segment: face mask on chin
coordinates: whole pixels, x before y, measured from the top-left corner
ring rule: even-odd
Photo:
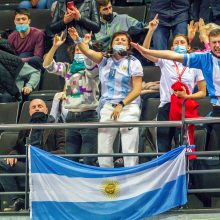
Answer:
[[[27,31],[29,27],[29,25],[28,24],[24,24],[22,25],[16,25],[16,30],[19,32],[23,33]]]
[[[187,52],[187,51],[186,47],[182,45],[179,45],[175,47],[174,50],[176,53],[182,54],[186,54]]]
[[[113,13],[111,13],[107,15],[104,14],[103,17],[103,19],[108,22],[111,22],[113,19]]]
[[[115,45],[111,48],[113,49],[113,53],[121,56],[126,56],[127,54],[127,50],[126,46],[122,45]]]

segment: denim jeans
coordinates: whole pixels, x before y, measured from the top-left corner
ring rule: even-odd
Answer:
[[[6,192],[10,192],[21,191],[24,186],[25,181],[25,177],[7,176],[1,176],[0,179],[0,184],[4,191]],[[0,160],[0,173],[25,173],[25,170],[26,164],[27,163],[18,161],[14,166],[11,166],[5,163],[7,162],[3,160]],[[12,202],[18,198],[22,196],[18,195],[9,195],[9,198]]]
[[[39,0],[39,1],[36,7],[38,9],[50,9],[52,4],[54,1],[55,0]],[[25,8],[29,9],[32,8],[32,5],[30,1],[22,1],[21,3],[20,1],[19,8]]]
[[[88,154],[97,153],[97,141],[98,129],[96,128],[91,129],[89,128],[79,128],[75,129],[66,129],[66,144],[65,149],[67,154],[81,154],[79,153]],[[89,111],[81,112],[77,113],[71,112],[69,111],[67,115],[66,121],[67,123],[71,123],[76,122],[76,123],[83,122],[98,122],[97,114],[95,110],[91,110]],[[83,163],[85,164],[92,165],[96,165],[97,158],[91,157],[84,157],[83,159]],[[80,158],[69,158],[71,159],[78,162]]]
[[[161,26],[159,25],[155,31],[153,35],[153,48],[156,50],[166,50],[168,46],[168,42],[170,37],[170,32],[172,29],[172,35],[173,37],[177,35],[178,34],[182,34],[186,35],[187,31],[187,20],[176,25],[171,27],[165,26]]]

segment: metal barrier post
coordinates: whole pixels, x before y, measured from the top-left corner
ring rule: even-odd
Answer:
[[[30,134],[26,139],[26,145],[25,143],[26,151],[26,160],[25,175],[25,210],[29,209],[28,208],[28,199],[29,201],[28,196],[28,184],[29,180],[28,182],[29,165],[28,162],[29,164],[28,152],[28,148],[30,144]]]

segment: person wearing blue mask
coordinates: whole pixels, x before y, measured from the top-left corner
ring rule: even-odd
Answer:
[[[98,103],[97,96],[99,92],[98,85],[99,80],[98,77],[98,71],[95,64],[86,58],[82,53],[77,45],[73,45],[68,48],[68,52],[72,61],[71,65],[68,63],[56,62],[53,58],[58,48],[65,42],[64,33],[59,36],[55,35],[52,47],[46,55],[44,59],[43,65],[46,70],[50,73],[59,75],[65,79],[65,86],[64,90],[65,94],[63,98],[62,105],[62,109],[68,112],[64,122],[70,123],[79,122],[97,122],[98,120],[96,110]],[[66,129],[66,143],[65,150],[67,154],[78,154],[82,153],[87,154],[97,153],[97,128],[92,129],[84,128],[79,129]],[[83,157],[83,163],[91,165],[96,165],[97,158],[93,157]],[[76,161],[80,161],[80,158],[70,158]],[[89,33],[89,39],[91,36]]]
[[[194,99],[201,98],[206,96],[206,84],[201,70],[185,67],[181,63],[172,61],[165,59],[160,59],[156,57],[148,55],[143,54],[141,49],[148,48],[150,47],[151,39],[159,23],[157,16],[156,16],[149,24],[149,30],[145,39],[144,43],[142,47],[137,44],[133,43],[132,44],[135,48],[139,50],[144,57],[150,60],[160,67],[161,71],[160,86],[160,104],[158,109],[157,118],[155,118],[159,121],[164,121],[173,120],[176,116],[175,114],[181,115],[181,104],[179,110],[176,105],[179,100],[187,99],[195,103]],[[179,143],[179,138],[180,128],[161,127],[157,127],[156,130],[156,143],[157,151],[162,152],[166,152],[171,150],[173,137],[176,141],[175,145],[178,146],[180,142]],[[185,35],[179,34],[174,37],[172,44],[171,50],[179,54],[187,54],[191,49],[188,38]],[[188,144],[193,146],[194,142],[194,128],[188,126]],[[198,86],[198,92],[194,93],[193,92],[196,85]],[[191,110],[186,108],[186,112]],[[175,99],[176,96],[179,99]],[[174,120],[180,120],[179,118]]]
[[[9,44],[11,45],[14,50],[16,55],[20,57],[22,61],[26,62],[33,67],[39,70],[42,70],[42,64],[43,60],[42,60],[44,53],[44,33],[40,30],[36,28],[32,27],[30,27],[31,22],[30,17],[30,11],[27,9],[16,9],[15,12],[14,22],[16,30],[12,33],[9,35],[8,40]]]
[[[110,45],[110,49],[105,53],[95,51],[89,48],[79,36],[75,28],[69,28],[68,33],[84,54],[86,56],[94,62],[98,64],[99,68],[99,76],[101,83],[101,97],[99,101],[99,106],[97,110],[100,117],[100,122],[112,122],[116,121],[121,122],[132,122],[139,121],[140,113],[140,95],[142,82],[143,70],[140,61],[131,55],[131,39],[127,33],[122,31],[114,33]],[[125,128],[120,128],[122,148],[122,153],[137,153],[138,151],[139,140],[138,127],[127,127]],[[109,153],[113,153],[113,144],[118,132],[119,128],[98,128],[98,154]],[[113,157],[99,157],[98,162],[101,167],[113,167]],[[137,165],[138,161],[138,157],[135,156],[129,157],[124,156],[124,167]]]

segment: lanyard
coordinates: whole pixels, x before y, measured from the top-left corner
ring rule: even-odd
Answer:
[[[174,62],[175,68],[178,75],[178,81],[181,81],[181,78],[187,67],[184,67],[181,72],[180,74],[178,66],[175,60]]]

